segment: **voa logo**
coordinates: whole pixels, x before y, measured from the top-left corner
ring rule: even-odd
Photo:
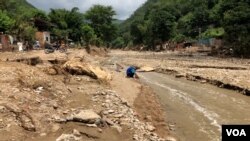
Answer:
[[[226,129],[227,135],[229,136],[233,135],[231,136],[246,136],[246,133],[244,129],[238,130],[240,129]]]

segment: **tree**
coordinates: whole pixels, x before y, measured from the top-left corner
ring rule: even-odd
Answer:
[[[112,47],[115,48],[121,48],[125,46],[125,42],[123,38],[121,37],[117,37],[112,43]]]
[[[81,30],[79,30],[82,26],[84,22],[84,15],[81,13],[80,13],[78,8],[74,7],[75,8],[72,8],[70,12],[68,14],[66,18],[66,20],[69,30],[70,28],[69,34],[69,38],[75,41],[80,42],[81,40],[81,34],[82,36]]]
[[[0,9],[0,31],[5,32],[6,31],[10,31],[10,30],[14,25],[14,23],[15,21],[9,17],[5,11],[1,11]]]
[[[51,22],[56,25],[56,27],[52,29],[52,32],[60,38],[66,39],[69,35],[69,30],[68,25],[66,20],[67,18],[67,16],[69,13],[70,12],[65,9],[51,9],[50,13],[48,15],[50,19]]]
[[[144,22],[142,21],[135,21],[131,24],[130,28],[130,32],[132,36],[132,40],[134,44],[141,44],[143,43],[147,28]]]
[[[156,10],[156,11],[152,13],[152,15],[149,26],[149,32],[154,36],[150,36],[151,38],[149,42],[151,42],[151,46],[154,48],[157,43],[162,44],[162,42],[166,41],[170,39],[173,32],[174,23],[175,19],[175,17],[167,11],[163,10]]]
[[[36,24],[36,23],[35,19],[39,17],[46,17],[46,14],[44,12],[34,9],[28,11],[23,7],[18,9],[19,12],[23,14],[19,15],[14,15],[15,20],[15,24],[13,29],[12,32],[12,33],[17,35],[18,39],[18,40],[22,41],[23,40],[30,40],[28,41],[34,40],[35,36],[35,32],[37,31]]]
[[[92,7],[86,12],[85,17],[87,21],[94,30],[96,35],[97,35],[97,38],[99,38],[107,44],[111,42],[114,38],[116,34],[116,30],[115,25],[111,22],[115,19],[113,17],[115,14],[115,12],[111,6],[94,5],[93,7]]]
[[[49,18],[46,13],[40,10],[35,10],[32,14],[32,18],[34,22],[34,26],[40,31],[46,31],[50,30],[50,28],[52,25],[49,20]]]
[[[71,11],[64,9],[51,9],[50,14],[49,12],[49,17],[52,23],[56,25],[57,26],[53,28],[52,32],[61,38],[66,39],[66,38],[70,38],[75,41],[78,42],[80,42],[81,38],[81,31],[79,30],[84,22],[84,19],[83,14],[80,13],[78,8],[75,7],[70,10]]]
[[[248,56],[249,58],[250,52],[250,38],[249,34],[250,30],[250,6],[249,1],[243,0],[238,1],[232,0],[224,0],[221,6],[220,12],[222,12],[219,14],[223,15],[223,26],[225,30],[226,34],[225,36],[226,42],[228,47],[235,49],[234,50],[235,55],[240,56]]]
[[[93,41],[96,37],[96,36],[94,32],[93,28],[88,25],[83,25],[81,28],[82,37],[83,39],[86,43],[86,50],[89,54],[90,50],[90,47],[89,46],[92,40]]]

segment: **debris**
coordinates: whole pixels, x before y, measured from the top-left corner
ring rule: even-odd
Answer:
[[[40,86],[41,87],[37,87],[34,91],[39,94],[43,91],[44,88]]]
[[[81,139],[81,137],[78,137],[73,134],[62,134],[61,136],[56,139],[56,141],[80,141]]]
[[[46,136],[48,134],[45,133],[41,133],[40,136]]]
[[[147,66],[142,66],[144,67],[141,67],[136,71],[141,72],[150,72],[155,71],[155,68]]]
[[[102,133],[103,132],[102,129],[101,130],[99,127],[98,132]]]
[[[149,124],[147,124],[146,127],[147,130],[151,132],[153,132],[155,129],[155,127]]]
[[[186,76],[183,74],[176,74],[175,77],[177,78],[181,78]]]
[[[65,70],[71,74],[76,75],[86,75],[91,77],[95,79],[107,80],[107,81],[112,79],[111,76],[112,75],[108,73],[101,68],[97,66],[94,66],[86,62],[82,62],[78,60],[79,61],[72,59],[74,60],[71,60],[67,62],[63,65],[64,70]]]
[[[87,123],[89,124],[93,124],[98,120],[102,118],[92,110],[82,110],[78,113],[73,115],[73,121]]]
[[[19,120],[21,124],[21,128],[22,126],[25,130],[30,131],[34,131],[35,133],[36,129],[35,124],[33,119],[31,115],[27,112],[17,107],[16,105],[12,104],[8,104],[4,105],[6,109],[15,114],[18,121]]]
[[[60,129],[60,125],[56,124],[53,124],[51,130],[54,134],[56,132]]]
[[[82,135],[81,134],[78,130],[74,129],[73,131],[73,135],[78,136],[78,137]]]

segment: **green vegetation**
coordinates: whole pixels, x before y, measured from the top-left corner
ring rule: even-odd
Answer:
[[[92,27],[96,35],[98,40],[100,40],[102,41],[98,44],[102,45],[109,46],[111,42],[114,38],[116,33],[116,29],[114,24],[113,23],[114,20],[113,17],[116,13],[115,12],[111,6],[107,6],[95,5],[87,11],[85,15],[86,20],[88,21],[90,26]]]
[[[249,0],[178,0],[148,0],[145,4],[138,9],[131,17],[121,24],[119,41],[120,40],[124,41],[122,46],[128,46],[132,42],[134,46],[143,44],[147,46],[147,49],[151,49],[154,50],[156,45],[168,41],[181,42],[185,40],[204,38],[222,38],[225,42],[226,47],[234,49],[236,55],[250,56],[250,38],[249,34],[250,30],[250,4]]]
[[[13,27],[14,25],[14,23],[15,21],[9,17],[5,11],[0,11],[0,31],[6,32],[7,31]]]

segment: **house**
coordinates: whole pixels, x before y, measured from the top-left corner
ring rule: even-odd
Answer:
[[[9,35],[1,33],[0,34],[0,50],[3,51],[13,51],[13,45],[12,47],[13,43],[13,37]]]
[[[50,44],[51,42],[51,35],[49,31],[48,33],[48,31],[50,27],[54,27],[57,26],[43,19],[38,18],[34,18],[33,20],[35,25],[36,28],[37,26],[38,32],[36,32],[35,37],[36,40],[39,41],[40,44],[42,48],[44,47],[45,43],[46,42]]]
[[[51,43],[51,41],[50,32],[44,31],[38,31],[37,33],[36,31],[35,38],[37,40],[38,40],[42,48],[44,47],[45,43],[45,42],[50,43]]]

